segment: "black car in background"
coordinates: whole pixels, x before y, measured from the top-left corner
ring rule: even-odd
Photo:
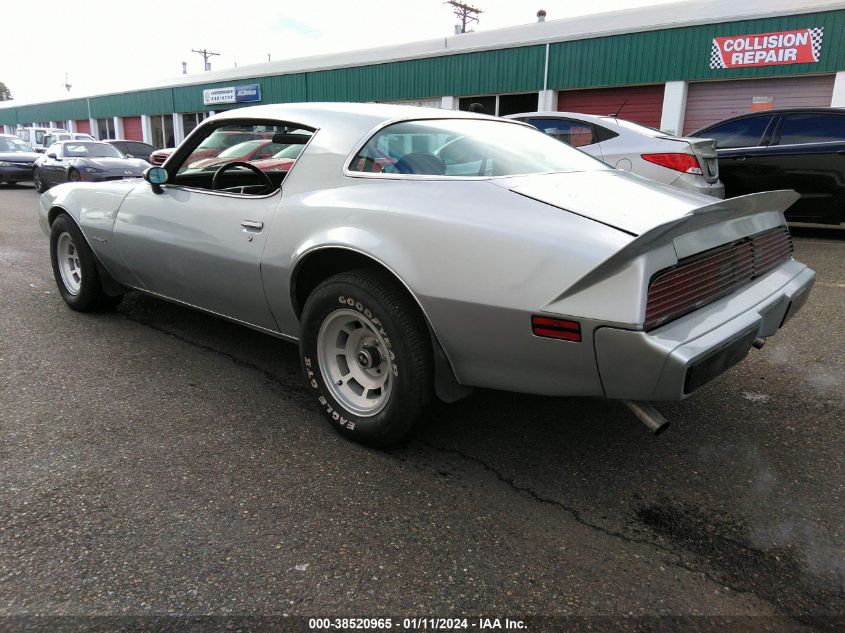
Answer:
[[[763,111],[734,117],[696,131],[691,136],[711,138],[716,141],[720,177],[725,186],[727,198],[756,192],[781,189],[795,189],[802,197],[785,213],[788,221],[833,224],[845,223],[845,108],[796,108]]]
[[[144,160],[150,163],[150,154],[158,149],[157,147],[140,141],[128,140],[115,140],[109,139],[104,141],[105,142],[112,145],[121,151],[125,156]]]
[[[16,136],[0,134],[0,184],[14,185],[19,182],[32,180],[33,163],[41,156],[33,150],[33,148]]]

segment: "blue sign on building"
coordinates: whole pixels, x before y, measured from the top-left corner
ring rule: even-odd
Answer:
[[[257,102],[261,101],[261,89],[260,84],[252,84],[248,85],[238,86],[235,89],[235,99],[237,103],[250,102]]]

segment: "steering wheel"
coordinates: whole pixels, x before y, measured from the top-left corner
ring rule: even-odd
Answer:
[[[224,164],[216,170],[212,179],[211,190],[218,190],[221,176],[225,172],[235,167],[241,167],[246,168],[251,171],[260,176],[265,182],[258,185],[245,185],[226,188],[225,190],[241,189],[239,193],[244,193],[245,187],[262,187],[263,189],[256,192],[256,196],[260,193],[271,193],[275,188],[274,184],[268,176],[256,166],[250,163],[242,161],[233,161]]]

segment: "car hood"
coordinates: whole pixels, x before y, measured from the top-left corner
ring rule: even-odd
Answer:
[[[142,170],[148,166],[146,162],[139,159],[111,158],[86,158],[79,163],[109,171],[130,170],[135,171]]]
[[[39,158],[41,154],[34,152],[0,152],[0,160],[21,163],[29,163],[33,162]]]
[[[594,171],[528,175],[496,179],[489,181],[513,192],[539,201],[618,229],[633,235],[640,235],[654,227],[683,217],[695,209],[714,203],[716,199],[659,183],[625,172],[609,169],[601,169]]]

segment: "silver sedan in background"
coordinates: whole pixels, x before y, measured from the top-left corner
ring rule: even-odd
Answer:
[[[36,190],[42,193],[51,187],[66,182],[101,182],[137,178],[142,176],[149,163],[140,159],[128,158],[119,150],[110,144],[98,141],[64,141],[51,144],[42,156],[38,158],[33,168],[33,180]]]
[[[724,184],[719,180],[717,155],[714,140],[685,137],[678,137],[614,116],[603,116],[566,112],[535,112],[510,115],[506,117],[526,122],[536,127],[548,135],[604,161],[612,167],[648,178],[655,181],[719,198],[725,198]]]

